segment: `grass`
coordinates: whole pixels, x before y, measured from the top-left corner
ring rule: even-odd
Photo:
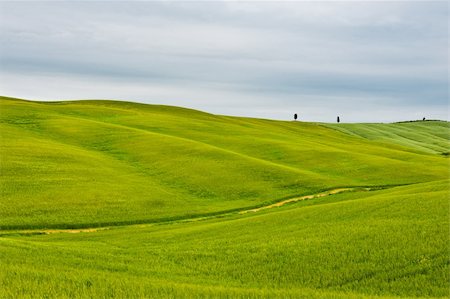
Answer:
[[[0,101],[1,159],[1,188],[2,192],[0,229],[19,228],[86,227],[118,223],[145,223],[253,206],[283,198],[315,193],[339,187],[407,184],[447,178],[448,161],[443,156],[426,152],[415,152],[394,143],[389,145],[338,132],[323,125],[311,123],[287,122],[217,116],[187,109],[108,101],[88,101],[49,103],[28,102],[4,98]],[[449,130],[448,124],[440,122],[438,127],[443,137]]]
[[[313,205],[296,204],[248,216],[236,216],[200,222],[119,228],[95,233],[65,234],[1,238],[3,295],[27,295],[34,297],[161,297],[292,297],[339,298],[373,296],[401,296],[405,297],[426,296],[447,297],[449,280],[448,181],[442,181],[370,192],[339,194]]]
[[[387,124],[326,124],[278,121],[220,116],[182,108],[112,101],[34,102],[2,97],[0,101],[0,164],[1,168],[0,231],[0,298],[7,298],[280,298],[353,298],[448,297],[450,276],[449,185],[449,122],[435,121]],[[287,204],[283,206],[240,215],[238,211],[304,195],[315,194],[338,187],[386,187],[373,191],[354,191]],[[52,228],[73,228],[111,226],[108,230],[86,233],[37,235],[32,233]],[[181,220],[209,215],[219,215],[189,222]]]
[[[373,140],[387,144],[393,143],[404,146],[415,152],[423,152],[443,154],[447,154],[449,150],[448,141],[450,137],[449,126],[449,122],[435,121],[414,121],[416,122],[385,124],[327,124],[328,127],[353,135],[362,137],[366,139]]]

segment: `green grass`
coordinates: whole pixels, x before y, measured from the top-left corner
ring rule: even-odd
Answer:
[[[448,141],[450,137],[450,133],[449,129],[450,125],[448,122],[436,121],[417,121],[413,122],[405,122],[390,124],[327,124],[328,127],[333,128],[342,132],[372,140],[382,142],[387,145],[391,143],[397,144],[416,152],[439,153],[437,154],[449,153],[449,146]]]
[[[220,116],[182,108],[113,101],[33,102],[2,97],[0,101],[0,298],[309,298],[448,297],[450,293],[449,169],[450,127],[448,122],[436,121],[387,124],[327,124],[277,121]],[[299,202],[240,216],[236,211],[259,206],[296,196],[319,193],[336,187],[385,186],[382,190],[349,192]],[[51,228],[78,228],[110,225],[110,229],[89,233],[36,235],[32,233]],[[190,222],[181,220],[209,215],[218,216]]]
[[[181,108],[108,101],[90,101],[47,103],[28,102],[3,98],[0,102],[1,158],[1,175],[0,228],[86,227],[118,223],[144,223],[253,206],[285,197],[315,193],[335,187],[408,184],[447,178],[448,160],[441,155],[425,152],[412,152],[410,148],[368,140],[342,133],[319,124],[295,122],[286,122],[218,116]],[[450,131],[448,124],[440,122],[435,130],[443,137]],[[448,138],[445,143],[435,134],[437,140],[448,147],[450,143]]]
[[[6,296],[59,297],[158,297],[162,296],[189,297],[279,297],[348,298],[351,294],[357,298],[365,296],[447,296],[449,276],[449,190],[448,180],[371,192],[340,194],[314,205],[295,204],[260,214],[230,217],[199,222],[112,229],[96,233],[60,234],[24,237],[0,237],[0,251],[2,255],[2,290]]]

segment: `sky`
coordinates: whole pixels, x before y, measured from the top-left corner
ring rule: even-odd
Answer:
[[[289,2],[252,1],[142,2],[103,1],[99,2],[58,1],[9,2],[1,1],[0,6],[0,95],[39,100],[92,99],[113,99],[188,107],[218,114],[290,120],[296,112],[300,120],[309,121],[334,122],[338,115],[343,122],[389,122],[425,118],[449,120],[448,2],[417,1]]]

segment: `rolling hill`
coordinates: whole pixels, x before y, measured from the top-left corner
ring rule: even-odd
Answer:
[[[93,297],[206,298],[212,297],[235,298],[316,298],[445,297],[449,295],[450,246],[449,215],[450,123],[442,121],[411,122],[388,124],[329,124],[271,120],[214,115],[185,108],[99,100],[40,102],[0,97],[0,260],[0,298],[62,297],[79,298]],[[299,200],[277,207],[271,204],[295,198]],[[257,207],[270,207],[253,212]]]

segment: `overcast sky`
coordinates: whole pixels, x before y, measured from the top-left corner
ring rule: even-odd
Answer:
[[[189,107],[213,113],[279,119],[290,119],[297,112],[302,120],[334,122],[338,114],[346,122],[383,122],[422,118],[449,119],[448,86],[448,2],[166,2],[0,2],[0,95],[43,100],[78,99],[117,99]]]

